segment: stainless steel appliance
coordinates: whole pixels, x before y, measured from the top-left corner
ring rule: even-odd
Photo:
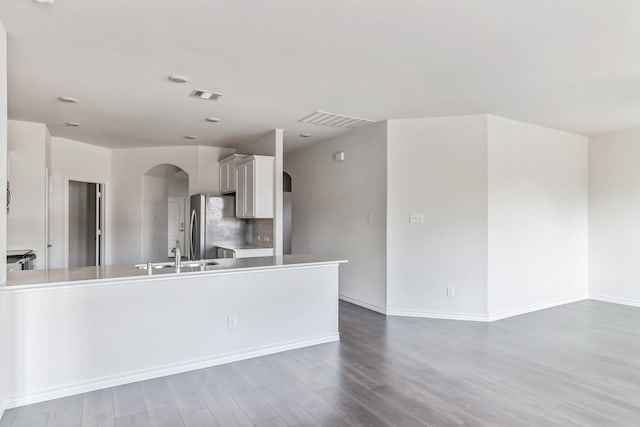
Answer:
[[[190,225],[190,248],[189,255],[190,259],[208,259],[217,258],[217,246],[227,244],[243,244],[247,242],[248,237],[248,226],[247,221],[235,217],[235,195],[224,195],[220,196],[214,195],[197,194],[191,196],[190,203],[191,208]]]
[[[7,250],[7,271],[28,270],[32,270],[34,267],[34,261],[36,258],[36,253],[32,250]]]

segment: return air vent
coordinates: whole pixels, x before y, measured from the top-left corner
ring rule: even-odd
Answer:
[[[318,111],[298,121],[300,122],[313,124],[341,128],[354,128],[368,124],[373,123],[373,120],[359,118],[320,111]]]
[[[222,94],[220,93],[216,93],[211,91],[203,90],[194,90],[191,94],[190,96],[193,97],[200,99],[206,100],[215,101],[219,100],[222,96]]]

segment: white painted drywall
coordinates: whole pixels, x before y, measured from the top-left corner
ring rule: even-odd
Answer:
[[[497,117],[489,116],[488,123],[488,312],[491,317],[532,307],[586,298],[587,288],[588,170],[588,139],[583,136]]]
[[[1,21],[0,24],[0,290],[6,283],[6,264],[7,226],[6,207],[7,153],[7,56],[6,31]],[[14,369],[14,359],[12,351],[0,351],[0,419],[5,411],[5,399],[10,394],[13,387],[11,380],[12,373]],[[0,293],[0,312],[5,320],[0,323],[0,348],[9,349],[13,347],[14,339],[13,320],[14,314],[12,308],[6,298]]]
[[[640,213],[640,128],[626,131],[592,137],[590,141],[589,159],[590,173],[589,216],[589,291],[594,298],[636,305],[640,305]]]
[[[487,263],[487,171],[486,116],[462,116],[445,118],[392,120],[388,121],[387,164],[387,267],[388,309],[392,314],[447,315],[472,318],[486,315]],[[411,213],[424,215],[424,223],[409,223]],[[456,298],[447,298],[447,287],[456,288]]]
[[[111,264],[112,233],[111,210],[113,192],[111,174],[111,164],[112,150],[64,138],[55,137],[51,139],[51,196],[50,217],[51,237],[50,262],[51,268],[65,268],[67,262],[68,232],[68,181],[73,180],[82,182],[99,183],[105,184],[105,206],[106,210],[105,237],[105,264]]]
[[[168,178],[168,196],[177,197],[187,197],[190,195],[189,190],[189,177],[184,171],[180,171]]]
[[[143,259],[149,262],[166,262],[168,257],[168,199],[171,192],[181,190],[176,187],[183,187],[181,197],[188,195],[188,175],[174,166],[160,165],[153,168],[142,177],[142,246]],[[177,175],[183,179],[173,179]]]
[[[385,272],[386,268],[386,220],[387,216],[386,199],[386,123],[379,123],[362,128],[328,140],[286,153],[283,169],[292,176],[292,253],[312,253],[349,259],[349,263],[344,265],[341,270],[340,293],[346,299],[383,311],[386,306]],[[334,152],[345,152],[345,162],[334,162]],[[371,225],[368,220],[371,213],[373,221]]]
[[[45,209],[47,157],[49,134],[45,124],[20,121],[8,120],[8,178],[10,182],[12,194],[12,202],[10,211],[7,215],[7,249],[31,249],[36,251],[35,269],[46,268],[46,228],[47,214]]]
[[[5,209],[7,201],[6,197],[7,167],[7,151],[8,115],[7,104],[8,100],[7,87],[7,34],[1,21],[0,23],[0,286],[4,285],[6,281],[7,218]],[[0,399],[3,397],[0,393]]]
[[[338,264],[274,270],[235,272],[176,278],[155,278],[85,286],[80,285],[24,291],[2,291],[0,295],[18,313],[0,311],[0,325],[12,324],[18,339],[6,353],[15,354],[16,366],[2,381],[12,385],[10,406],[17,405],[203,367],[266,353],[338,339]],[[238,328],[228,329],[227,315],[237,315]]]

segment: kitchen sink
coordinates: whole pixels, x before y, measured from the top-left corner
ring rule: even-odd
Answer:
[[[183,268],[196,269],[194,268],[204,269],[208,266],[218,265],[218,263],[212,260],[195,260],[191,261],[182,261],[179,268]],[[158,263],[138,264],[134,267],[141,270],[147,270],[150,264],[152,270],[163,269],[175,269],[175,265],[174,262],[160,262]]]
[[[170,262],[166,262],[168,263],[152,263],[150,264],[152,269],[157,269],[174,268],[174,263]],[[135,268],[143,270],[147,270],[149,264],[139,264],[135,265]]]
[[[196,260],[194,261],[187,261],[181,262],[181,268],[197,268],[209,266],[218,264],[217,262],[209,260]]]

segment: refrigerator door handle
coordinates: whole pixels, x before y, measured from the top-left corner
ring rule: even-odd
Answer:
[[[194,209],[191,214],[190,225],[190,236],[191,234],[190,241],[190,259],[193,260],[195,255],[195,238],[197,235],[197,233],[196,210]]]

